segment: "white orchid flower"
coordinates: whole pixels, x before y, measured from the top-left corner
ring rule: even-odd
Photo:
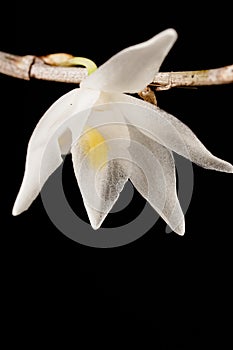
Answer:
[[[126,181],[130,180],[140,193],[161,216],[176,233],[183,235],[185,230],[184,217],[176,194],[176,178],[173,151],[183,156],[205,168],[232,173],[233,166],[229,163],[216,157],[210,153],[189,128],[176,118],[156,106],[127,94],[140,92],[153,81],[154,76],[177,38],[175,30],[167,29],[145,42],[128,48],[116,54],[83,81],[78,88],[74,89],[57,100],[47,111],[37,125],[28,144],[25,172],[22,184],[13,209],[13,215],[17,215],[26,210],[37,196],[49,176],[59,167],[63,160],[61,155],[71,153],[76,177],[91,224],[94,229],[98,229],[116,201]]]

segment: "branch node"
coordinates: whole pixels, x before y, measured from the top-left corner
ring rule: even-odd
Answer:
[[[30,70],[32,65],[33,65],[35,58],[36,57],[32,55],[20,56],[14,55],[2,52],[0,52],[0,71],[1,73],[15,77],[26,80],[30,80]]]

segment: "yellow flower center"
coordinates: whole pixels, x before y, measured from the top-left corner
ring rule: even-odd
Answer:
[[[105,138],[103,136],[96,128],[88,128],[87,126],[85,133],[81,136],[80,140],[80,144],[83,151],[88,157],[90,164],[95,168],[97,168],[104,165],[107,161],[108,153],[108,149]]]

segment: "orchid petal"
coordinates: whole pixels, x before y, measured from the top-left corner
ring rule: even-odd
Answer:
[[[46,112],[37,125],[30,139],[28,146],[24,178],[13,209],[13,215],[17,215],[28,208],[39,193],[42,187],[48,178],[58,167],[62,162],[61,153],[68,152],[71,145],[72,140],[77,139],[82,130],[87,118],[91,111],[91,107],[95,104],[101,92],[96,91],[89,91],[78,89],[74,89],[57,100]],[[75,119],[78,119],[78,125],[74,131],[73,125]]]
[[[177,33],[172,29],[167,29],[149,40],[137,45],[125,49],[116,54],[100,67],[92,74],[83,81],[80,86],[110,92],[122,92],[135,93],[145,88],[148,84],[152,82],[155,74],[159,69],[163,61],[177,38]]]
[[[188,159],[202,167],[219,171],[231,173],[233,172],[233,166],[229,163],[215,156],[210,152],[206,148],[190,129],[190,128],[175,117],[155,106],[142,100],[127,95],[119,94],[120,95],[114,94],[115,101],[119,103],[118,107],[124,115],[126,120],[131,124],[137,127],[142,132],[162,145]]]
[[[80,167],[79,166],[81,159],[80,154],[75,147],[72,147],[72,158],[76,177],[82,196],[83,200],[91,225],[93,229],[98,229],[117,200],[119,195],[128,179],[129,175],[129,169],[123,161],[119,160],[112,160],[104,167],[95,173],[93,168],[82,165],[82,172],[79,171]]]
[[[76,144],[72,146],[71,151],[75,175],[82,195],[85,207],[91,224],[94,229],[98,229],[118,198],[118,197],[130,175],[131,167],[129,161],[129,154],[127,157],[127,146],[129,141],[127,140],[125,145],[123,139],[119,142],[122,135],[123,128],[127,129],[127,126],[105,125],[96,129],[92,127],[85,132]],[[129,133],[126,129],[125,134]],[[91,123],[89,119],[88,124]]]
[[[184,216],[177,197],[176,186],[176,178],[174,158],[171,151],[170,151],[155,141],[149,138],[139,131],[134,127],[129,127],[131,139],[131,145],[129,150],[132,158],[132,170],[130,180],[138,191],[150,204],[159,214],[171,228],[175,232],[183,236],[185,229]]]

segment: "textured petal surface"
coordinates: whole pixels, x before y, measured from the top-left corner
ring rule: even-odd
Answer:
[[[175,117],[157,107],[142,100],[126,95],[121,94],[121,95],[114,94],[113,98],[119,102],[118,106],[127,121],[138,128],[146,135],[173,151],[192,161],[198,165],[208,169],[232,173],[233,171],[233,166],[229,163],[215,156],[210,152],[206,148],[191,130],[191,129]]]
[[[83,89],[74,89],[60,98],[51,106],[38,123],[31,137],[28,145],[25,170],[23,181],[13,209],[13,215],[18,215],[29,207],[40,191],[43,185],[48,178],[62,162],[61,153],[67,153],[71,146],[71,142],[79,137],[87,118],[91,111],[91,107],[95,104],[100,94],[98,91],[91,91]]]
[[[78,146],[72,148],[72,158],[76,177],[82,196],[83,200],[91,225],[94,229],[98,229],[117,200],[129,176],[130,166],[125,162],[121,160],[110,160],[107,165],[96,172],[85,161],[84,163]],[[80,161],[82,165],[80,170]]]
[[[164,59],[173,45],[177,37],[175,30],[171,29],[167,29],[145,42],[125,49],[116,54],[94,72],[81,83],[81,86],[109,92],[125,92],[132,93],[140,91],[153,81],[154,75],[159,69]]]
[[[129,144],[128,133],[127,127],[122,125],[111,124],[100,122],[96,123],[93,127],[94,119],[98,120],[100,118],[95,118],[96,112],[93,113],[94,118],[89,117],[88,124],[90,127],[79,140],[76,145],[73,145],[71,151],[75,175],[81,192],[86,210],[91,224],[94,229],[98,229],[118,198],[118,197],[130,175],[131,169],[127,148]],[[109,113],[109,120],[113,120],[110,116],[114,114],[111,110]],[[85,140],[87,144],[85,148]]]
[[[172,230],[183,236],[185,229],[184,216],[177,197],[175,165],[172,152],[143,134],[134,127],[129,127],[131,139],[131,145],[129,149],[132,159],[132,171],[130,179],[135,187],[139,192],[151,205],[159,214],[171,228]]]

